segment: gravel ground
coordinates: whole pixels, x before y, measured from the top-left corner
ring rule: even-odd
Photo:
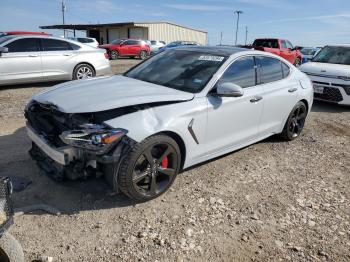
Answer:
[[[283,142],[276,138],[271,138],[233,153],[187,170],[180,174],[170,191],[159,198],[143,204],[135,204],[121,195],[114,195],[102,180],[92,179],[85,181],[57,183],[46,177],[29,157],[27,152],[31,146],[24,129],[23,108],[31,95],[53,84],[34,85],[0,88],[0,175],[4,176],[29,178],[32,182],[30,186],[13,196],[15,208],[37,204],[46,204],[61,210],[61,215],[51,215],[44,212],[35,212],[16,217],[15,222],[10,231],[22,244],[27,260],[32,261],[43,256],[53,257],[54,261],[250,261],[350,261],[350,108],[322,103],[315,103],[301,137],[294,142]],[[113,63],[114,72],[121,72],[139,61],[124,59]]]

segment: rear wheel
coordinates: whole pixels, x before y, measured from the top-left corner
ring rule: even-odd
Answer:
[[[141,54],[139,55],[141,60],[143,60],[147,58],[147,52],[143,50],[139,53]]]
[[[175,179],[180,169],[181,158],[179,146],[177,144],[173,139],[165,135],[155,135],[144,140],[144,141],[137,144],[131,150],[121,164],[118,179],[120,190],[129,197],[138,201],[146,201],[157,197],[167,191]]]
[[[117,51],[113,50],[110,52],[110,56],[111,60],[117,60],[119,57],[119,53]]]
[[[81,79],[85,79],[94,77],[95,76],[95,72],[92,66],[91,66],[87,64],[80,64],[74,69],[73,74],[73,79],[77,80]]]
[[[282,132],[281,135],[285,140],[289,141],[293,140],[299,136],[304,126],[307,114],[307,109],[306,104],[300,101],[295,106],[291,112],[289,116]]]

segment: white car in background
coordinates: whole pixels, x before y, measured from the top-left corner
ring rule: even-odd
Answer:
[[[164,41],[162,41],[150,40],[149,43],[150,41],[151,54],[157,53],[159,49],[165,46],[166,45]]]
[[[111,69],[108,55],[105,50],[90,47],[86,45],[70,40],[45,36],[23,35],[13,35],[11,36],[4,36],[0,38],[0,85],[8,85],[34,82],[57,81],[65,80],[82,79],[109,74],[111,73]]]
[[[300,70],[308,75],[313,82],[314,90],[314,98],[316,99],[345,105],[350,105],[350,44],[345,45],[330,45],[325,47],[313,58],[311,62],[301,65]]]
[[[99,44],[97,40],[95,38],[85,37],[72,37],[68,38],[68,39],[76,41],[92,47],[98,48]]]

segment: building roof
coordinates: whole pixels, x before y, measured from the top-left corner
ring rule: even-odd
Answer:
[[[113,23],[93,24],[60,24],[56,25],[40,26],[41,29],[62,29],[81,30],[96,29],[102,27],[111,27],[130,26],[137,26],[141,24],[167,24],[184,28],[201,32],[206,33],[208,32],[201,30],[193,28],[180,25],[175,23],[163,21],[155,21],[153,22],[125,22]]]

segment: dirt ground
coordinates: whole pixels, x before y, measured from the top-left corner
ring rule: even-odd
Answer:
[[[29,178],[32,182],[26,189],[13,195],[14,205],[19,208],[35,204],[47,204],[62,211],[60,215],[52,215],[40,211],[17,216],[10,231],[22,244],[27,261],[32,261],[44,256],[51,256],[56,261],[350,261],[350,108],[324,103],[315,103],[301,137],[293,142],[284,142],[276,138],[271,138],[233,153],[187,170],[180,174],[169,192],[157,199],[143,204],[135,204],[123,196],[113,194],[103,180],[92,179],[85,181],[57,183],[46,177],[29,157],[30,142],[26,135],[23,108],[32,95],[54,84],[50,83],[0,88],[0,176]],[[113,70],[120,73],[139,61],[125,59],[113,63]]]

